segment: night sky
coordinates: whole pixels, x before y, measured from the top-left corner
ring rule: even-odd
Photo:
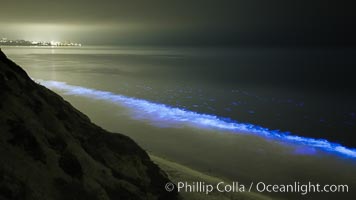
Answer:
[[[353,24],[355,17],[354,7],[345,1],[311,0],[238,0],[234,1],[230,0],[149,0],[63,0],[59,1],[37,0],[2,0],[0,8],[0,37],[6,37],[14,39],[19,38],[38,40],[73,40],[87,44],[183,45],[270,46],[354,46],[356,42]]]

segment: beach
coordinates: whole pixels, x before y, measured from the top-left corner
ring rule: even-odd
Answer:
[[[350,188],[355,187],[355,180],[354,171],[356,164],[353,159],[341,158],[332,154],[323,152],[308,154],[308,147],[301,145],[282,144],[273,140],[269,141],[257,136],[250,135],[200,129],[187,126],[180,126],[173,128],[169,126],[155,126],[153,122],[146,119],[138,120],[129,109],[111,103],[74,96],[62,96],[86,114],[97,124],[111,131],[124,133],[135,140],[142,147],[151,154],[193,169],[202,173],[232,181],[237,181],[247,184],[253,181],[263,182],[273,184],[291,184],[296,181],[303,182],[312,182],[322,184],[348,184]],[[300,193],[277,193],[269,195],[282,199],[300,199]],[[326,197],[321,194],[315,193],[305,196],[314,199],[322,199]],[[323,194],[328,195],[343,196],[347,199],[354,194],[347,193]],[[196,181],[203,180],[198,177]]]
[[[272,109],[279,106],[270,106],[272,111],[266,112],[262,109],[274,104],[267,104],[260,105],[256,99],[263,99],[263,96],[251,96],[249,91],[241,90],[248,93],[241,96],[228,96],[218,85],[212,86],[191,78],[189,84],[184,84],[185,80],[176,80],[164,79],[169,75],[161,74],[159,78],[152,73],[161,69],[154,65],[158,61],[180,64],[181,58],[186,56],[175,51],[166,55],[167,49],[157,50],[153,52],[145,50],[110,49],[104,48],[98,51],[93,48],[84,49],[62,48],[30,48],[9,48],[9,57],[24,67],[31,77],[37,82],[56,92],[91,119],[95,123],[107,130],[122,133],[130,137],[149,153],[154,161],[165,170],[173,181],[200,181],[213,182],[217,180],[235,181],[248,185],[252,182],[263,182],[267,184],[292,184],[296,182],[305,183],[309,182],[322,184],[345,184],[352,188],[356,188],[356,164],[353,147],[340,145],[329,139],[327,143],[322,140],[312,140],[315,135],[294,135],[290,137],[256,126],[240,129],[244,123],[236,122],[234,117],[245,116],[245,120],[252,119],[249,123],[260,120],[275,121],[278,117]],[[355,194],[354,189],[347,192],[323,193],[312,192],[303,196],[298,192],[281,193],[283,192],[236,194],[236,198],[259,199],[269,198],[278,199],[317,199],[334,198],[351,199]],[[299,112],[309,109],[303,107],[297,99],[286,99],[281,101],[279,110],[286,113],[279,118],[291,118],[288,122],[295,126],[309,122],[308,119],[298,121]],[[254,119],[254,113],[264,112],[268,117]],[[208,197],[198,193],[187,193],[182,196],[196,195],[196,199]],[[209,197],[219,199],[221,194],[215,193]],[[232,198],[229,193],[222,196],[228,199]],[[220,99],[229,99],[229,102],[218,101]],[[315,123],[325,125],[317,119]],[[111,60],[120,60],[119,64]],[[245,101],[253,104],[244,105]],[[352,107],[346,107],[352,111]],[[235,95],[236,91],[231,92]]]

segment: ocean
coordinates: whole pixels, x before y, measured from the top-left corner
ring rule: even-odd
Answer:
[[[137,47],[102,47],[91,46],[82,48],[64,47],[47,48],[39,47],[23,47],[5,48],[5,52],[28,71],[32,78],[65,82],[69,84],[82,86],[147,100],[201,113],[210,114],[244,123],[248,123],[283,132],[290,132],[297,135],[325,139],[351,147],[356,147],[355,139],[356,125],[356,91],[353,85],[352,69],[355,64],[356,51],[351,49],[308,49],[274,48],[171,48]]]
[[[3,51],[14,61],[26,70],[35,81],[55,91],[105,129],[125,134],[131,137],[150,153],[166,158],[204,172],[244,182],[258,180],[273,183],[288,183],[294,181],[311,181],[323,183],[343,183],[356,186],[355,170],[356,166],[356,153],[354,135],[356,128],[356,98],[351,72],[356,52],[351,49],[225,48],[131,47],[86,46],[80,47],[2,47]],[[299,199],[293,194],[272,194],[290,199]]]

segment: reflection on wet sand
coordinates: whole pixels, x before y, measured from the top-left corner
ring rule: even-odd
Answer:
[[[261,181],[273,184],[290,184],[296,181],[305,182],[309,181],[321,184],[348,184],[350,188],[356,187],[356,178],[355,174],[356,162],[352,159],[348,159],[336,156],[331,154],[319,152],[310,154],[309,149],[302,145],[290,145],[282,144],[273,140],[268,140],[254,135],[238,134],[231,134],[226,131],[195,128],[187,126],[165,127],[159,127],[152,125],[152,122],[147,119],[136,120],[132,118],[132,110],[128,108],[100,100],[94,100],[89,98],[69,95],[64,95],[64,97],[80,110],[89,116],[94,122],[111,131],[123,133],[131,137],[145,149],[150,152],[158,156],[166,158],[208,174],[212,174],[230,180],[237,180],[243,183],[248,183],[252,181]],[[291,193],[285,194],[267,194],[274,196],[291,199],[300,199],[300,194]],[[341,193],[327,194],[328,197],[332,196],[349,198],[353,195],[352,190],[348,193]],[[312,194],[308,196],[312,199],[324,199],[323,194]]]

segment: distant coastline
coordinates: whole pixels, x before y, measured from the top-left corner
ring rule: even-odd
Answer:
[[[79,47],[83,45],[80,43],[68,41],[61,42],[59,41],[31,41],[20,39],[14,40],[5,38],[1,38],[0,41],[0,45],[3,46],[75,46]]]

